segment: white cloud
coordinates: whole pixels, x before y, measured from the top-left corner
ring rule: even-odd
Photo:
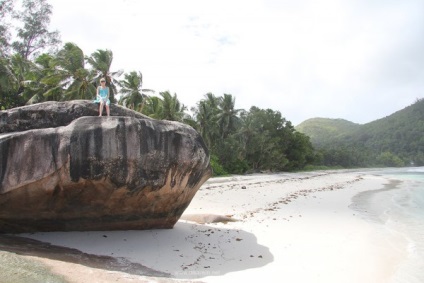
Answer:
[[[312,117],[344,118],[354,122],[363,123],[386,116],[414,102],[415,98],[423,96],[424,83],[422,79],[424,58],[423,54],[424,2],[417,0],[393,1],[367,1],[363,0],[337,1],[333,0],[319,1],[260,0],[246,1],[237,0],[227,1],[168,0],[146,1],[131,0],[109,1],[93,0],[89,1],[75,0],[71,4],[61,1],[54,2],[52,26],[58,28],[64,42],[71,41],[79,45],[88,56],[97,49],[111,49],[114,54],[114,69],[134,70],[143,72],[145,87],[161,91],[168,90],[177,94],[183,104],[192,106],[208,92],[218,95],[229,93],[236,97],[236,107],[248,109],[253,105],[280,111],[284,117],[295,124]]]

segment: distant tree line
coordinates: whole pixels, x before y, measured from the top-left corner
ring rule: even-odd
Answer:
[[[413,104],[387,117],[362,125],[357,125],[353,126],[351,122],[343,121],[342,122],[335,119],[311,119],[298,126],[298,129],[311,137],[311,141],[316,150],[315,164],[330,166],[340,166],[345,168],[358,167],[391,167],[414,166],[424,166],[424,99],[421,98],[416,100]]]
[[[180,102],[176,93],[172,94],[168,91],[159,92],[157,96],[155,91],[143,88],[143,77],[141,71],[131,71],[126,73],[122,70],[110,70],[113,59],[113,51],[100,49],[88,56],[74,43],[66,43],[61,47],[60,35],[58,31],[48,31],[52,7],[46,0],[22,0],[22,10],[17,11],[14,6],[14,0],[4,0],[0,5],[0,110],[47,101],[64,101],[78,99],[94,99],[99,78],[104,77],[111,91],[111,102],[119,104],[154,118],[182,122],[190,125],[200,133],[210,151],[212,166],[216,175],[264,171],[283,171],[298,170],[315,162],[316,155],[308,137],[295,130],[290,121],[288,121],[277,111],[252,107],[248,111],[235,108],[235,98],[230,93],[218,96],[208,92],[191,110]],[[19,24],[14,27],[9,20]]]

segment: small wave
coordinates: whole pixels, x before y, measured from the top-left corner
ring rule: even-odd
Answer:
[[[383,189],[379,189],[362,192],[353,197],[351,207],[361,212],[362,216],[369,221],[382,225],[380,227],[394,235],[399,235],[407,241],[404,250],[407,258],[400,265],[390,282],[395,283],[405,282],[410,283],[420,283],[424,282],[424,248],[424,167],[415,167],[413,168],[400,168],[380,171],[379,174],[390,181]]]
[[[424,173],[424,166],[422,167],[415,167],[407,168],[407,170],[405,171],[410,172],[419,172]]]

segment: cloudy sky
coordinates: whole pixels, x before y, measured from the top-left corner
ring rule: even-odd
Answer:
[[[280,111],[284,117],[295,125],[312,117],[341,118],[362,124],[387,116],[415,102],[417,98],[424,98],[424,0],[295,0],[156,0],[152,1],[142,0],[75,0],[71,1],[49,1],[53,6],[51,28],[60,30],[62,42],[75,42],[87,56],[99,49],[110,49],[114,55],[112,70],[139,71],[143,73],[144,88],[175,93],[184,105],[193,106],[210,91],[219,97],[225,93],[234,95],[237,108],[248,109],[252,106]]]

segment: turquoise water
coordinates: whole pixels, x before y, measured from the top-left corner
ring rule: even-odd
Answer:
[[[370,220],[375,222],[388,232],[392,234],[400,235],[405,241],[406,257],[395,272],[391,282],[396,283],[424,283],[424,167],[385,169],[366,172],[388,179],[387,185],[383,189],[369,191],[361,193],[353,198],[353,208],[358,210]]]

